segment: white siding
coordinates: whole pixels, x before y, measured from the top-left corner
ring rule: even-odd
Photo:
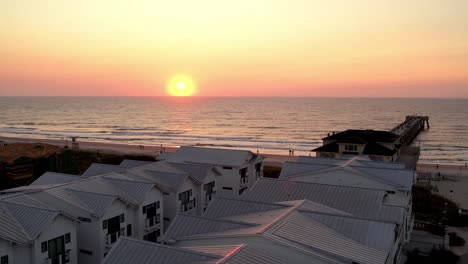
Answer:
[[[43,231],[35,241],[34,246],[34,258],[36,263],[47,263],[48,255],[48,251],[42,253],[41,247],[41,243],[64,235],[70,232],[70,242],[65,244],[65,250],[70,252],[70,264],[77,264],[77,227],[78,223],[62,215],[58,215],[54,220],[52,224]]]

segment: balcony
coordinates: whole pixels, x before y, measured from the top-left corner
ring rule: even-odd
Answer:
[[[70,250],[66,250],[65,253],[58,255],[55,257],[46,259],[45,264],[62,264],[69,263],[70,261],[70,251],[72,250],[68,249]]]
[[[247,185],[248,181],[248,177],[241,177],[240,182],[240,186],[242,187]]]
[[[194,197],[194,199],[188,201],[188,202],[184,203],[183,202],[180,206],[180,212],[184,212],[189,211],[196,207],[196,200]]]
[[[152,228],[160,223],[160,214],[156,214],[158,215],[145,219],[145,230],[148,230]]]
[[[211,191],[213,192],[206,192],[205,197],[205,205],[209,205],[208,204],[213,198],[216,193],[216,191]]]
[[[122,227],[119,231],[111,234],[107,234],[106,237],[106,246],[108,247],[112,247],[112,244],[116,242],[120,236],[124,236],[125,232],[125,229],[123,228]]]

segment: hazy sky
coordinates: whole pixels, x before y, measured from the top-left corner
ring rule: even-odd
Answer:
[[[166,82],[175,74],[190,75],[198,85],[198,95],[207,96],[319,96],[468,97],[468,0],[462,0],[252,0],[163,0],[127,0],[81,0],[77,1],[57,0],[0,0],[0,95],[116,95],[149,96],[165,95]]]

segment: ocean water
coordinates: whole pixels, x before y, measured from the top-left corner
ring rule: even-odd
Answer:
[[[295,154],[309,155],[310,150],[321,145],[321,139],[330,132],[348,129],[369,129],[389,130],[404,120],[406,115],[414,114],[429,115],[431,128],[421,133],[414,143],[422,147],[421,160],[432,162],[450,162],[463,163],[468,161],[468,99],[380,99],[368,98],[364,99],[346,98],[240,98],[194,97],[189,98],[159,97],[0,97],[0,136],[62,139],[73,136],[77,136],[86,141],[112,142],[149,145],[189,145],[246,149],[268,153],[288,155],[288,149],[295,149]]]

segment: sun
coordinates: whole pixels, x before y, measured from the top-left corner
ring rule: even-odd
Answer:
[[[168,95],[173,96],[191,96],[195,94],[196,92],[196,85],[194,80],[190,76],[183,74],[177,74],[170,78],[167,84],[167,91]]]

